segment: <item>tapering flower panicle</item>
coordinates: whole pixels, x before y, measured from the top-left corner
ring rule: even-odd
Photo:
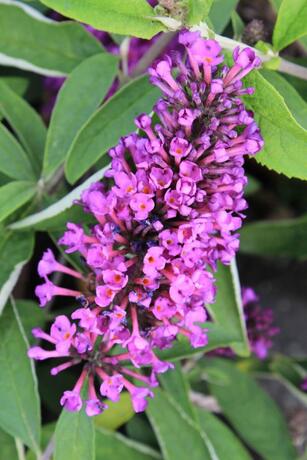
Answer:
[[[66,357],[67,361],[52,370],[54,374],[81,361],[85,365],[73,391],[64,392],[61,402],[68,410],[80,410],[82,404],[80,393],[84,380],[88,380],[89,394],[85,409],[89,415],[95,415],[105,408],[100,395],[116,401],[124,388],[130,392],[135,410],[140,411],[146,408],[146,398],[154,396],[149,387],[157,385],[156,374],[167,371],[173,365],[158,359],[156,350],[171,347],[179,334],[185,336],[193,347],[203,347],[207,342],[206,330],[200,326],[207,318],[204,304],[215,302],[214,270],[218,261],[228,265],[239,246],[237,231],[241,225],[246,204],[242,194],[246,180],[243,167],[244,154],[254,154],[262,148],[263,142],[251,113],[245,109],[240,96],[253,93],[251,88],[244,89],[241,79],[260,63],[250,49],[234,50],[235,64],[231,69],[224,65],[219,44],[212,40],[203,40],[198,33],[185,32],[179,37],[188,58],[182,59],[180,54],[162,59],[149,71],[152,83],[161,89],[163,96],[154,107],[155,117],[142,114],[135,119],[138,132],[124,137],[109,153],[112,161],[103,183],[94,183],[82,195],[80,203],[96,220],[89,233],[77,224],[68,223],[67,230],[59,242],[65,246],[68,253],[78,252],[87,265],[89,274],[83,276],[58,264],[50,252],[45,253],[38,268],[46,282],[36,288],[42,307],[55,295],[73,296],[82,304],[70,318],[61,316],[56,319],[49,334],[36,330],[35,335],[53,344],[54,350],[46,351],[36,346],[28,352],[33,358]],[[59,270],[79,279],[85,288],[77,291],[55,286],[47,277],[53,270]],[[145,376],[130,367],[146,366],[152,370]],[[146,386],[140,387],[130,381],[137,380]],[[95,392],[99,382],[100,396]],[[122,350],[116,353],[119,344]]]

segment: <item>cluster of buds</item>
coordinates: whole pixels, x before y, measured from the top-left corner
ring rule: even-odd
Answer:
[[[239,246],[237,230],[241,227],[246,202],[243,197],[243,188],[247,181],[243,169],[244,155],[257,153],[264,144],[252,115],[245,108],[240,96],[254,92],[251,88],[243,89],[242,78],[261,63],[250,49],[234,50],[234,67],[224,66],[220,46],[215,40],[203,40],[198,33],[183,32],[178,39],[185,49],[187,58],[183,60],[180,54],[162,59],[150,70],[151,82],[162,90],[163,96],[155,105],[153,118],[143,114],[136,118],[137,131],[121,139],[118,145],[110,150],[111,164],[102,183],[94,183],[83,193],[80,203],[86,212],[92,214],[96,222],[87,233],[81,225],[70,223],[60,241],[68,253],[78,252],[86,263],[89,273],[85,275],[59,264],[50,250],[45,253],[37,269],[46,282],[36,288],[42,307],[56,295],[71,296],[82,304],[71,316],[73,323],[65,316],[57,317],[48,334],[35,328],[34,335],[52,344],[55,348],[49,351],[35,346],[28,351],[33,359],[66,358],[64,362],[51,370],[53,375],[71,366],[83,363],[82,372],[73,390],[64,393],[60,403],[69,410],[80,410],[82,403],[80,392],[86,380],[88,384],[87,414],[95,415],[106,407],[95,390],[100,382],[100,395],[116,402],[123,388],[130,392],[135,411],[142,411],[153,394],[150,388],[157,385],[157,374],[167,371],[173,364],[159,360],[156,350],[171,347],[179,334],[185,336],[193,347],[204,347],[207,342],[206,330],[200,326],[207,318],[205,304],[215,302],[214,272],[218,261],[229,264]],[[72,290],[54,285],[48,277],[53,271],[61,271],[74,277],[85,287],[80,290]],[[143,366],[147,367],[146,376],[136,370]],[[174,76],[175,67],[179,73]]]

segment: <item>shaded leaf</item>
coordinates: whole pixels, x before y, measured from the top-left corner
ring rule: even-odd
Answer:
[[[147,76],[145,76],[133,81],[124,87],[103,105],[89,120],[79,132],[72,145],[66,162],[65,171],[69,182],[73,183],[78,179],[110,148],[117,144],[119,138],[135,130],[134,117],[143,112],[150,111],[160,92],[156,88],[149,84]]]
[[[230,20],[231,14],[235,9],[239,0],[214,0],[212,7],[209,14],[209,18],[213,25],[215,33],[221,33],[223,31]]]
[[[16,300],[16,308],[24,330],[25,334],[30,345],[37,344],[37,339],[32,336],[32,328],[37,327],[43,328],[45,323],[47,319],[46,316],[46,312],[42,311],[36,302],[29,300]]]
[[[270,363],[270,369],[276,376],[288,389],[293,395],[297,398],[307,407],[307,394],[301,389],[301,385],[303,381],[303,379],[307,377],[307,371],[297,363],[291,358],[286,356],[280,355],[276,355]]]
[[[94,418],[94,422],[96,427],[105,428],[109,430],[117,430],[121,426],[127,422],[133,417],[135,413],[132,407],[131,398],[129,392],[122,392],[120,398],[118,402],[107,401],[108,409],[104,412]]]
[[[278,15],[273,34],[273,44],[276,50],[280,50],[282,49],[299,38],[307,34],[307,5],[306,0],[295,0],[294,2],[291,0],[283,0],[278,11]]]
[[[213,0],[188,0],[188,7],[187,24],[190,25],[196,25],[200,23],[201,21],[205,20],[208,15],[210,9],[212,4]]]
[[[7,433],[0,429],[0,447],[1,445],[0,454],[0,460],[18,460],[18,455],[14,438],[7,434]]]
[[[1,369],[0,378],[0,426],[11,435],[19,438],[22,442],[35,451],[39,451],[40,433],[40,423],[39,400],[36,379],[33,370],[32,364],[27,355],[27,345],[17,311],[10,303],[5,310],[0,320],[0,365]]]
[[[0,221],[4,220],[8,216],[27,202],[35,195],[36,189],[36,184],[26,181],[14,181],[0,187]]]
[[[62,87],[57,97],[56,105],[53,110],[49,128],[45,152],[44,163],[44,175],[48,176],[65,161],[66,156],[73,140],[78,131],[96,109],[104,97],[114,78],[118,64],[118,58],[105,53],[96,55],[89,58],[82,62],[69,76]]]

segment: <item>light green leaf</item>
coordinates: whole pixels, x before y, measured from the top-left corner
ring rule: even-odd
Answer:
[[[52,422],[42,426],[41,441],[41,447],[44,452],[54,432],[56,423]],[[38,460],[34,452],[29,450],[26,456],[26,460]]]
[[[161,30],[163,30],[161,24],[153,21],[154,12],[152,7],[144,0],[131,0],[127,1],[119,0],[87,0],[82,2],[74,0],[42,0],[44,4],[66,16],[90,25],[97,29],[124,35],[131,35],[143,38],[150,38]]]
[[[117,143],[119,138],[127,134],[131,131],[135,130],[134,117],[142,112],[151,111],[153,105],[157,98],[159,91],[154,86],[150,85],[147,76],[138,79],[125,86],[103,105],[89,120],[79,132],[72,145],[65,165],[66,176],[72,184],[83,175],[106,151]]]
[[[157,389],[155,392],[155,397],[150,401],[146,412],[148,416],[153,429],[159,442],[163,455],[164,460],[185,460],[188,458],[191,460],[217,460],[209,452],[204,439],[196,423],[189,418],[181,408],[174,403],[164,391]]]
[[[217,292],[216,301],[212,305],[208,303],[207,307],[214,321],[236,338],[231,345],[235,352],[241,356],[249,356],[249,346],[247,337],[246,326],[244,318],[241,294],[241,289],[235,260],[234,259],[229,267],[222,264],[218,264],[218,269],[216,275]]]
[[[304,100],[294,88],[291,84],[288,83],[286,79],[276,72],[268,70],[261,71],[262,76],[272,84],[276,90],[280,93],[293,116],[300,125],[306,129],[307,129],[307,104]]]
[[[78,131],[93,113],[97,108],[103,99],[115,76],[118,63],[118,58],[105,53],[96,55],[89,58],[82,62],[69,76],[60,90],[52,115],[49,127],[44,159],[44,175],[47,176],[53,172],[64,162],[69,149],[74,138]]]
[[[1,230],[0,235],[0,263],[1,267],[0,276],[0,316],[8,298],[16,283],[23,267],[30,258],[33,252],[34,240],[33,234],[29,232],[17,233]]]
[[[210,440],[217,454],[218,460],[252,460],[251,456],[241,442],[229,428],[214,415],[209,412],[197,408],[197,414],[201,430],[204,431]]]
[[[15,132],[26,150],[33,169],[37,178],[40,174],[42,161],[47,131],[40,117],[34,110],[23,98],[19,96],[12,90],[4,82],[0,81],[0,110],[4,117],[10,124],[12,128]]]
[[[255,96],[246,98],[246,105],[254,111],[256,120],[260,127],[265,143],[263,150],[254,157],[257,161],[271,169],[284,174],[288,177],[295,177],[301,179],[307,179],[307,157],[306,153],[307,131],[302,128],[296,121],[291,114],[283,98],[271,84],[258,72],[254,70],[245,80],[247,85],[255,88]]]
[[[109,408],[104,412],[94,418],[94,422],[96,427],[105,428],[109,430],[117,430],[121,426],[127,422],[133,417],[135,413],[132,407],[131,398],[129,392],[122,392],[119,402],[113,402],[108,400],[107,404]]]
[[[209,14],[209,18],[213,25],[215,33],[221,33],[223,31],[230,20],[231,14],[235,9],[239,0],[214,0],[212,7]]]
[[[18,460],[18,455],[14,438],[7,434],[7,433],[0,429],[0,447],[1,445],[0,454],[0,460]]]
[[[96,450],[97,460],[121,460],[119,459],[128,460],[162,460],[162,458],[156,451],[145,445],[130,439],[118,433],[114,433],[101,428],[96,429]]]
[[[241,228],[240,250],[241,252],[271,257],[282,256],[300,258],[307,258],[307,242],[306,238],[307,226],[307,214],[299,218],[285,220],[261,221],[245,225]]]
[[[187,4],[188,6],[187,24],[191,26],[192,25],[196,25],[205,20],[208,15],[210,9],[212,4],[213,0],[188,0]]]
[[[54,460],[66,460],[70,459],[77,460],[95,460],[95,432],[92,418],[87,416],[83,408],[80,412],[69,412],[63,409],[55,429],[55,443]]]
[[[215,384],[211,383],[209,385],[211,393],[215,396],[224,414],[244,440],[249,445],[266,460],[295,460],[296,456],[295,451],[292,445],[285,420],[274,402],[256,383],[250,376],[239,371],[234,364],[229,361],[222,359],[212,359],[208,360],[204,360],[204,365],[207,370],[213,370],[223,375],[223,380]]]
[[[39,223],[50,222],[52,218],[59,215],[68,209],[73,205],[74,201],[80,199],[82,192],[90,186],[94,182],[99,180],[103,178],[106,168],[103,168],[91,176],[85,181],[61,199],[40,212],[36,213],[10,225],[9,228],[21,230],[31,228]]]
[[[0,187],[0,222],[4,220],[8,216],[23,205],[32,198],[35,194],[36,188],[36,184],[31,182],[23,181],[14,181]]]
[[[307,34],[307,5],[306,0],[283,0],[283,1],[278,11],[278,15],[273,34],[273,44],[276,50],[280,50],[301,37]]]
[[[0,319],[0,365],[1,369],[0,378],[0,426],[11,435],[19,438],[22,442],[35,451],[39,452],[40,432],[40,423],[39,400],[37,389],[37,384],[32,364],[27,355],[27,344],[25,340],[25,336],[18,315],[17,311],[10,303]]]
[[[103,51],[102,45],[79,24],[71,22],[55,22],[45,17],[35,9],[23,3],[12,0],[0,0],[0,28],[1,32],[0,51],[0,64],[19,68],[45,75],[57,76],[66,74],[88,57]],[[13,27],[14,24],[19,26]]]
[[[23,180],[35,180],[35,175],[32,168],[31,164],[27,155],[21,146],[15,138],[7,128],[0,122],[0,171],[10,177],[14,179]]]
[[[29,85],[29,79],[25,76],[10,75],[2,74],[0,68],[0,72],[1,78],[0,76],[0,81],[4,83],[8,86],[10,87],[10,89],[20,96],[22,96],[26,91]]]

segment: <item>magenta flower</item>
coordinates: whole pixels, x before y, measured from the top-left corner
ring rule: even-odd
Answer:
[[[253,154],[261,149],[263,142],[252,114],[245,109],[240,97],[252,91],[243,87],[240,77],[259,64],[250,49],[234,53],[235,65],[231,68],[221,64],[223,60],[219,44],[212,40],[203,40],[198,33],[182,33],[180,40],[185,47],[187,58],[166,57],[155,64],[150,71],[151,82],[162,90],[163,96],[154,107],[159,122],[144,113],[135,120],[140,132],[128,135],[110,150],[111,165],[106,174],[107,180],[93,184],[83,193],[79,204],[97,221],[87,232],[79,225],[68,223],[67,230],[59,242],[67,247],[66,252],[78,252],[87,265],[87,275],[82,275],[57,263],[50,251],[45,253],[39,267],[39,272],[46,282],[35,290],[42,306],[55,295],[71,296],[80,303],[71,316],[73,323],[66,316],[59,316],[51,327],[51,334],[35,331],[36,336],[48,342],[55,349],[31,348],[28,355],[35,359],[66,358],[50,372],[55,375],[72,366],[83,363],[83,370],[74,388],[64,393],[60,403],[70,410],[81,410],[80,391],[88,380],[88,395],[85,405],[87,415],[95,415],[105,409],[101,396],[117,402],[124,388],[130,393],[135,412],[143,411],[153,394],[150,388],[157,385],[157,375],[173,368],[172,364],[159,359],[158,351],[172,346],[179,334],[184,336],[193,347],[203,347],[208,343],[207,331],[203,326],[207,318],[205,305],[214,302],[216,289],[214,275],[218,262],[229,264],[238,249],[239,241],[237,231],[241,226],[246,205],[242,192],[247,181],[243,170],[244,155]],[[61,271],[83,280],[82,292],[55,286],[46,276],[54,271]],[[150,368],[143,374],[139,368],[143,366]],[[257,341],[258,353],[262,353],[261,344]],[[131,384],[132,377],[139,385]],[[175,74],[174,69],[178,65],[179,72]]]

